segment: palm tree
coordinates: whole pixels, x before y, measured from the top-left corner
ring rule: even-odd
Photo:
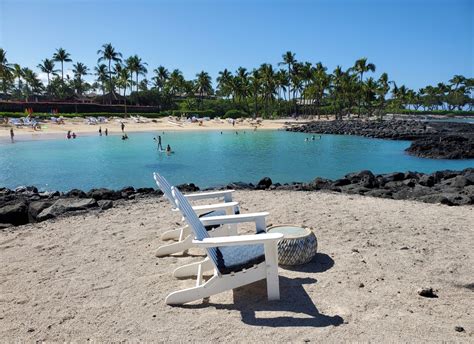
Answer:
[[[26,100],[28,101],[30,95],[33,94],[40,92],[43,88],[43,86],[36,73],[34,73],[31,69],[27,68],[23,68],[23,74],[25,82],[25,90]]]
[[[97,77],[97,81],[101,86],[103,96],[105,96],[105,84],[107,80],[107,66],[104,64],[100,64],[94,68],[95,74]]]
[[[119,52],[115,51],[115,48],[110,44],[112,43],[107,43],[102,45],[102,49],[97,50],[97,54],[101,55],[98,60],[98,64],[99,63],[103,61],[108,61],[108,66],[109,82],[110,92],[114,91],[112,80],[112,76],[111,63],[112,61],[117,62],[121,62],[122,54]]]
[[[64,82],[64,62],[72,62],[72,59],[70,58],[70,54],[65,51],[65,49],[61,48],[60,48],[56,50],[56,51],[53,55],[53,60],[61,63],[61,80],[63,84]]]
[[[8,62],[6,55],[6,51],[2,48],[0,48],[0,77],[2,81],[2,90],[5,95],[7,93],[8,85],[11,80],[12,76],[12,70],[11,66]]]
[[[311,69],[311,73],[310,82],[308,89],[308,96],[315,100],[315,104],[317,109],[318,120],[321,114],[320,110],[325,92],[329,89],[331,82],[331,78],[326,72],[327,68],[323,66],[321,62],[317,62],[315,67]]]
[[[219,92],[221,96],[225,97],[229,97],[230,96],[232,91],[231,88],[232,78],[233,78],[232,74],[228,69],[224,69],[224,70],[219,72],[218,75],[219,75],[216,80],[217,82],[217,87]]]
[[[370,71],[375,73],[376,67],[373,63],[367,63],[367,58],[364,57],[356,61],[354,65],[353,70],[360,75],[360,84],[362,87],[363,79],[363,74]],[[361,109],[360,105],[362,94],[359,94],[358,116],[359,117],[360,117]]]
[[[251,89],[253,94],[254,102],[254,117],[255,119],[258,115],[258,97],[261,91],[262,84],[261,79],[260,71],[258,69],[254,69],[251,74],[250,80],[251,84]]]
[[[171,72],[167,85],[169,89],[170,95],[175,96],[183,91],[185,82],[182,72],[178,69],[176,69]]]
[[[196,74],[197,79],[195,80],[195,84],[196,90],[199,94],[200,100],[200,107],[202,107],[202,103],[203,97],[204,94],[209,95],[212,93],[212,82],[211,78],[207,72],[203,71],[199,72],[201,73]]]
[[[89,71],[87,66],[81,62],[77,62],[77,63],[73,65],[73,70],[74,76],[77,82],[76,83],[76,91],[77,89],[79,95],[82,95],[83,89],[83,82],[82,77],[88,74]]]
[[[153,79],[155,87],[157,87],[161,93],[166,83],[169,78],[169,72],[165,67],[161,66],[160,66],[154,70],[155,76],[151,79]]]
[[[268,118],[268,114],[269,116],[268,109],[268,103],[273,100],[276,90],[275,73],[271,64],[265,64],[260,65],[260,73],[262,85],[263,95],[265,103],[265,113]]]
[[[21,80],[22,77],[23,79],[23,71],[20,65],[18,64],[14,64],[13,67],[13,77],[18,79],[18,90],[21,92],[22,85]]]
[[[56,74],[58,70],[55,69],[55,64],[53,60],[51,59],[46,58],[37,66],[41,71],[42,72],[47,74],[47,78],[48,82],[47,88],[49,89],[50,83],[50,75],[54,75]]]
[[[288,74],[291,78],[293,64],[294,65],[297,62],[295,58],[295,54],[290,51],[288,51],[282,55],[282,58],[283,62],[280,62],[279,65],[287,65],[288,69]],[[288,89],[288,101],[290,101],[291,88],[291,84],[290,87]]]
[[[124,98],[124,102],[126,102],[126,98],[125,100],[127,87],[130,83],[129,78],[129,71],[127,68],[123,68],[116,72],[118,73],[117,80],[117,85],[124,90],[123,94]]]
[[[146,62],[142,62],[142,59],[136,55],[134,55],[134,57],[135,65],[134,63],[135,69],[137,89],[138,92],[139,87],[139,75],[144,76],[146,76],[147,70],[147,68],[145,67],[147,64]]]

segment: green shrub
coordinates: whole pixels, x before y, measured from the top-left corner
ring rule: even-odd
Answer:
[[[227,111],[223,117],[224,118],[242,118],[249,117],[249,114],[244,111],[240,110],[233,109],[235,110],[231,110]]]

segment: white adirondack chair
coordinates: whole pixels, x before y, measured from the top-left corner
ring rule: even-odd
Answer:
[[[265,233],[265,228],[261,229],[262,221],[256,221],[257,229],[262,234],[219,237],[210,237],[204,226],[206,224],[221,224],[247,222],[263,218],[269,214],[267,213],[221,216],[199,219],[186,198],[176,188],[172,187],[172,193],[178,207],[196,237],[192,244],[206,249],[208,257],[204,261],[177,268],[174,272],[174,277],[182,277],[198,273],[195,287],[173,292],[166,297],[166,303],[170,305],[182,304],[201,299],[263,279],[267,280],[267,294],[269,300],[276,300],[280,299],[279,287],[277,242],[284,236],[279,233]],[[202,273],[210,268],[214,268],[214,275],[208,280],[203,282]]]
[[[225,215],[234,214],[239,204],[232,201],[232,192],[235,190],[227,190],[225,191],[207,192],[184,195],[187,199],[192,201],[205,199],[218,198],[223,198],[225,203],[206,205],[192,206],[193,210],[202,217]],[[186,226],[173,230],[167,231],[162,236],[162,240],[173,239],[177,239],[177,242],[164,245],[158,248],[155,256],[160,257],[184,251],[193,246],[191,232],[188,226]],[[154,172],[154,178],[158,186],[163,192],[165,196],[171,203],[174,208],[173,210],[178,211],[175,201],[171,192],[171,186],[165,178],[158,173]],[[235,227],[231,226],[222,229],[220,225],[210,225],[205,228],[213,232],[211,236],[219,236],[233,234],[235,233]]]

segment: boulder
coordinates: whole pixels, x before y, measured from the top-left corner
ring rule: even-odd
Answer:
[[[45,191],[46,192],[41,192],[38,194],[40,197],[41,198],[46,198],[50,199],[59,197],[61,195],[59,191],[55,191],[51,192]]]
[[[65,193],[65,197],[72,198],[86,198],[87,196],[85,192],[81,190],[77,189],[73,189]]]
[[[383,177],[386,181],[387,182],[401,181],[405,179],[405,174],[400,172],[392,172],[394,173],[384,174]]]
[[[435,184],[435,179],[433,175],[429,175],[425,174],[421,176],[418,181],[419,184],[424,186],[431,187]]]
[[[130,186],[122,188],[120,191],[121,197],[126,199],[127,198],[131,198],[129,197],[135,193],[135,188],[131,186]]]
[[[372,172],[368,170],[364,170],[359,172],[347,174],[345,178],[350,180],[352,184],[356,183],[366,188],[371,188],[375,187],[378,183],[376,182],[376,178]]]
[[[198,186],[197,186],[193,183],[189,183],[191,184],[182,184],[175,186],[182,192],[196,192],[200,190]]]
[[[142,188],[137,188],[136,191],[137,193],[142,194],[151,194],[155,192],[155,189],[146,187]]]
[[[328,179],[317,177],[319,178],[316,178],[312,181],[306,185],[307,190],[310,191],[315,190],[328,189],[331,187],[332,183],[332,181]]]
[[[43,221],[52,218],[54,218],[66,212],[72,211],[83,210],[93,207],[97,206],[97,202],[94,198],[76,199],[64,198],[66,199],[59,199],[51,206],[43,210],[37,217],[37,221]]]
[[[28,217],[28,207],[27,203],[22,200],[16,200],[11,203],[4,205],[0,208],[0,223],[8,223],[16,226],[25,224],[29,222]]]
[[[113,201],[111,200],[100,200],[97,202],[99,207],[103,210],[105,210],[109,209],[113,207]]]
[[[29,221],[32,222],[36,221],[37,216],[45,209],[48,208],[53,205],[54,202],[50,200],[45,200],[47,201],[39,201],[31,202],[28,207],[28,211]]]
[[[474,185],[474,171],[472,172],[466,172],[463,174],[466,179],[467,180],[469,184],[467,185]]]
[[[23,193],[28,192],[37,194],[38,193],[38,189],[36,187],[32,186],[20,186],[15,189],[15,193]]]
[[[245,190],[252,189],[254,188],[254,185],[251,183],[238,182],[234,182],[229,184],[226,186],[226,189]]]
[[[121,198],[122,196],[120,192],[104,188],[100,188],[98,189],[92,189],[87,193],[87,197],[89,197],[95,199],[96,201],[101,200],[117,200]]]
[[[342,192],[349,194],[358,194],[363,195],[367,193],[370,189],[364,187],[358,184],[349,184],[351,185],[342,186],[341,188]]]
[[[0,196],[8,195],[12,193],[13,191],[7,188],[1,187],[0,190]]]
[[[455,187],[462,188],[471,184],[469,180],[464,176],[463,175],[459,175],[453,178],[453,182],[451,185]]]
[[[392,193],[390,190],[378,189],[374,189],[365,193],[366,196],[376,197],[385,198],[392,198]]]
[[[264,177],[257,183],[256,188],[257,189],[261,190],[268,189],[272,184],[272,180],[268,177]]]
[[[420,197],[419,200],[420,200],[427,203],[439,203],[447,205],[453,205],[453,203],[448,199],[447,195],[440,193],[435,193],[437,194],[432,194]]]
[[[351,184],[351,180],[350,180],[346,178],[342,178],[334,181],[332,185],[335,187],[339,187],[344,186]]]

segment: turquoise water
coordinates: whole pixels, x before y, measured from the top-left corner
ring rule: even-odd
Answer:
[[[162,137],[164,145],[169,144],[176,153],[169,156],[157,151],[153,138],[157,133],[130,133],[128,141],[122,141],[120,136],[86,136],[73,140],[42,140],[0,144],[0,186],[15,187],[21,185],[35,185],[41,189],[66,191],[72,188],[89,189],[95,187],[119,188],[130,185],[136,187],[154,186],[152,171],[160,171],[174,184],[193,182],[201,187],[219,186],[230,182],[241,181],[256,183],[261,177],[270,176],[274,182],[309,181],[318,176],[332,179],[341,177],[346,173],[366,169],[379,173],[408,170],[426,172],[445,169],[461,169],[474,166],[474,160],[437,160],[417,158],[405,154],[404,149],[409,146],[409,142],[374,139],[353,136],[323,135],[320,140],[305,142],[306,134],[280,131],[240,131],[238,135],[233,132],[182,132],[166,132]]]

